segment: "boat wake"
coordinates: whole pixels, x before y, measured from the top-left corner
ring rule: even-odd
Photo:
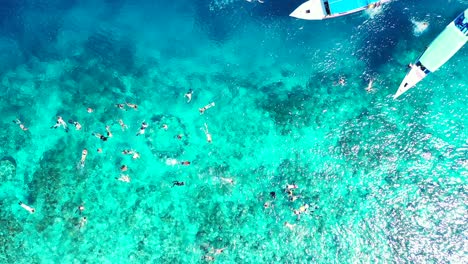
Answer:
[[[384,9],[383,6],[378,6],[380,7],[366,9],[365,12],[365,13],[370,19],[374,19],[377,16],[383,13]]]

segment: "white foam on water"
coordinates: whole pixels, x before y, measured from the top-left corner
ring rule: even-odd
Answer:
[[[411,23],[413,24],[413,33],[415,36],[419,36],[423,34],[428,28],[429,27],[429,23],[426,21],[418,21],[414,19],[411,19]]]

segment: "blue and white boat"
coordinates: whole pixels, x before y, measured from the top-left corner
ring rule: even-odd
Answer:
[[[394,96],[395,99],[414,86],[428,75],[437,70],[453,56],[465,45],[468,40],[468,9],[467,9],[454,19],[434,40],[414,64],[410,64],[410,69]]]
[[[333,18],[350,14],[354,13],[368,9],[375,8],[386,2],[391,1],[389,0],[324,0],[309,0],[301,5],[293,11],[290,15],[292,17],[308,20],[321,20],[329,18]]]

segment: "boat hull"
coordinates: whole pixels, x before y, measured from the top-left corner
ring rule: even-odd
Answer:
[[[411,68],[400,85],[395,95],[394,94],[394,99],[398,98],[401,95],[413,87],[419,82],[427,76],[430,72],[426,71],[418,65],[410,65],[409,67]]]
[[[465,45],[468,40],[468,9],[467,9],[462,13],[443,30],[428,47],[415,64],[411,66],[411,70],[407,74],[394,96],[395,100],[399,96],[413,87],[428,75],[428,74],[437,70],[444,64]]]
[[[379,6],[384,3],[391,1],[389,0],[374,1],[362,0],[358,4],[346,6],[338,3],[346,0],[309,0],[301,5],[293,11],[289,16],[293,17],[306,20],[320,20],[339,17],[359,12],[368,9],[374,8]]]

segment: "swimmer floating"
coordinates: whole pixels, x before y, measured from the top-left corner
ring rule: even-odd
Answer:
[[[22,208],[26,210],[30,213],[32,214],[35,213],[35,209],[25,204],[20,201],[19,204]]]
[[[183,96],[186,98],[187,98],[187,103],[189,103],[192,99],[193,90],[192,89],[188,89],[190,90]]]
[[[144,120],[141,125],[140,130],[137,132],[136,136],[142,135],[145,134],[145,131],[148,126],[148,125]]]
[[[24,130],[22,131],[26,131],[29,129],[18,119],[12,121],[14,122],[14,123],[18,125],[19,125],[20,129]]]
[[[204,132],[206,136],[206,139],[208,143],[212,143],[212,137],[210,133],[209,132],[208,127],[206,123],[204,123],[205,128],[201,128]]]
[[[83,167],[84,167],[86,159],[88,153],[87,149],[83,149],[82,152],[82,154],[80,162],[80,166]]]
[[[68,123],[74,125],[76,130],[81,130],[82,128],[81,124],[79,122],[72,120],[68,120]]]
[[[204,114],[205,111],[210,108],[216,105],[215,104],[214,102],[211,103],[201,108],[199,108],[199,110],[200,114]]]
[[[68,127],[66,123],[61,116],[58,116],[57,119],[56,124],[50,128],[54,128],[55,129],[59,127],[63,127],[66,133],[67,131],[68,133]]]
[[[122,131],[125,131],[128,127],[121,118],[120,120],[119,118],[118,122],[121,127]]]
[[[117,179],[118,181],[127,182],[125,183],[130,183],[131,179],[130,179],[129,175],[121,174],[120,177],[116,178],[118,177],[114,178]]]
[[[171,182],[174,184],[170,187],[179,186],[183,186],[186,184],[183,182],[175,181]]]

